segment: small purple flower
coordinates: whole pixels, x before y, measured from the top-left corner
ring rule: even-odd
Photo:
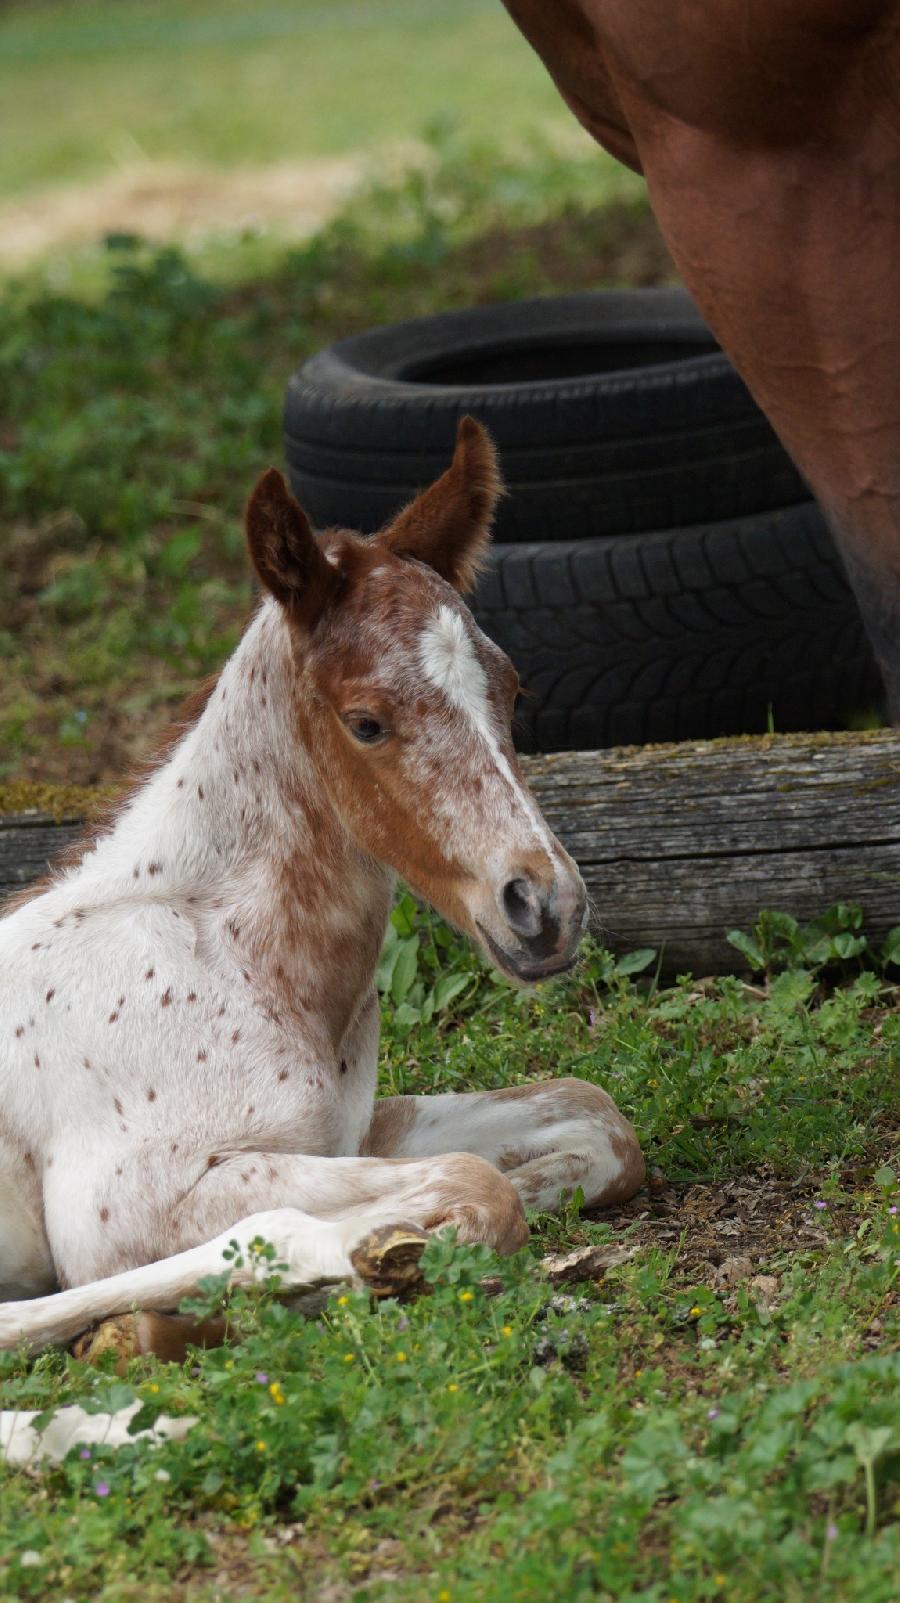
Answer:
[[[79,1457],[83,1460],[89,1460],[91,1457],[91,1449],[88,1447],[82,1447],[79,1452]]]
[[[819,1210],[823,1210],[827,1208],[828,1205],[826,1201],[822,1200],[815,1200],[814,1207]]]
[[[713,1420],[719,1416],[720,1410],[716,1407],[712,1407],[707,1412],[707,1417],[709,1420]]]
[[[829,1542],[836,1540],[839,1534],[838,1527],[832,1521],[826,1528],[826,1537]]]
[[[95,1484],[95,1491],[97,1496],[101,1498],[107,1497],[110,1493],[110,1488],[109,1484],[103,1481],[101,1481]]]
[[[269,1378],[267,1372],[259,1371],[255,1373],[255,1378],[258,1384],[265,1386],[267,1386],[269,1382]]]
[[[595,1029],[597,1022],[597,1013],[595,1009],[591,1008],[589,1011],[588,1018],[590,1029]]]
[[[370,1489],[374,1490],[378,1490],[381,1486],[381,1481],[376,1478],[372,1478],[369,1483]]]
[[[893,1205],[889,1207],[888,1212],[891,1215],[896,1215],[898,1212],[898,1205]]]
[[[401,1316],[398,1321],[397,1328],[400,1332],[406,1331],[409,1327],[409,1319],[405,1316]]]

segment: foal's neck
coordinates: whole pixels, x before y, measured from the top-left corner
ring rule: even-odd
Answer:
[[[369,995],[390,906],[393,875],[359,848],[335,812],[316,737],[319,710],[293,655],[288,628],[276,603],[263,604],[212,691],[201,716],[123,812],[113,832],[81,869],[89,879],[101,874],[107,894],[114,879],[118,892],[165,902],[187,901],[203,919],[211,958],[233,962],[265,996],[275,1016],[314,1019],[337,1043]]]

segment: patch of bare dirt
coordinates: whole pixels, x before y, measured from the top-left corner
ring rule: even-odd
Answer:
[[[244,233],[273,229],[297,240],[308,236],[329,219],[366,175],[371,163],[360,153],[220,171],[202,166],[151,164],[132,165],[88,183],[33,192],[0,206],[0,267],[17,270],[55,249],[84,245],[115,233],[132,233],[154,241],[191,243],[211,235],[239,236]]]
[[[678,1246],[677,1271],[683,1278],[720,1287],[757,1273],[759,1267],[780,1254],[824,1248],[838,1223],[845,1226],[852,1207],[817,1208],[818,1192],[809,1179],[792,1180],[779,1176],[760,1173],[711,1184],[673,1185],[657,1176],[646,1190],[616,1210],[601,1217],[617,1231],[629,1228],[628,1244],[652,1244],[669,1251]]]

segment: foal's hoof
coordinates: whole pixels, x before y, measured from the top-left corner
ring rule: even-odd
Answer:
[[[128,1361],[141,1352],[137,1328],[137,1315],[129,1314],[109,1318],[80,1335],[71,1345],[70,1350],[75,1358],[95,1365],[110,1352],[116,1356],[115,1370],[120,1376],[124,1375]]]
[[[116,1357],[115,1372],[122,1377],[126,1374],[129,1360],[138,1356],[151,1354],[167,1362],[182,1363],[191,1347],[207,1348],[220,1345],[225,1341],[226,1328],[224,1320],[217,1317],[203,1321],[175,1314],[164,1314],[153,1311],[143,1311],[109,1318],[79,1336],[70,1348],[74,1357],[95,1365],[111,1351]]]
[[[429,1238],[425,1231],[411,1225],[400,1224],[379,1227],[364,1236],[350,1254],[354,1271],[367,1290],[379,1297],[414,1295],[424,1289],[424,1279],[421,1272],[420,1259]]]

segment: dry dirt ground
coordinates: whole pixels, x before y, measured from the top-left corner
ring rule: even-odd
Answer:
[[[132,233],[157,242],[177,241],[189,244],[210,236],[234,236],[270,230],[292,239],[304,239],[327,221],[372,168],[369,157],[357,153],[221,171],[205,167],[137,163],[88,183],[38,191],[0,205],[0,269],[16,271],[53,252],[86,245],[112,233]],[[403,160],[408,165],[418,157],[420,148],[411,145],[379,152],[379,173]]]

